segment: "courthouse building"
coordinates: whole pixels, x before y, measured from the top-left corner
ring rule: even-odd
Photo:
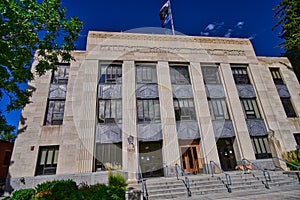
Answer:
[[[42,180],[63,177],[95,183],[111,169],[123,171],[131,182],[135,182],[139,170],[145,177],[174,176],[176,162],[187,172],[198,174],[208,173],[210,160],[216,162],[226,171],[234,170],[235,166],[244,158],[252,161],[265,168],[273,169],[277,167],[286,168],[284,163],[278,162],[272,157],[282,157],[282,153],[293,150],[300,139],[300,87],[288,58],[278,57],[257,57],[249,39],[204,37],[196,36],[101,32],[90,31],[87,38],[86,51],[74,51],[73,55],[76,60],[70,63],[61,63],[56,72],[49,72],[29,83],[31,89],[34,89],[30,104],[25,107],[22,114],[26,122],[19,125],[20,132],[15,143],[10,169],[11,185],[17,187],[28,184],[33,185]],[[32,67],[33,72],[36,63]]]

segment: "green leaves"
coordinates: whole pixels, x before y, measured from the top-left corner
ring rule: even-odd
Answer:
[[[300,24],[300,1],[298,0],[283,0],[272,10],[276,11],[273,17],[280,19],[278,21],[273,28],[273,31],[276,27],[281,26],[281,31],[279,37],[280,38],[286,40],[281,44],[280,44],[286,51],[283,56],[287,56],[291,62],[294,68],[296,74],[298,78],[299,81],[300,79]]]
[[[47,71],[56,69],[55,65],[61,62],[69,62],[73,59],[70,52],[75,49],[74,41],[78,40],[78,35],[82,28],[83,24],[77,17],[68,19],[65,14],[67,9],[61,7],[61,0],[45,0],[39,3],[35,0],[2,0],[0,4],[0,83],[0,99],[3,93],[9,96],[10,101],[7,110],[11,110],[23,108],[29,101],[30,94],[24,90],[20,89],[19,85],[27,82],[33,80],[34,76],[30,69],[30,65],[35,54],[39,57],[38,64],[36,67],[37,74],[41,76]]]

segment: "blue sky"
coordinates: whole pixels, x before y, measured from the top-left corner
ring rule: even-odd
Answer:
[[[274,13],[273,9],[281,0],[212,0],[208,1],[192,0],[171,0],[171,6],[174,20],[175,30],[186,35],[220,37],[245,38],[250,38],[257,56],[280,56],[282,49],[274,47],[283,41],[278,38],[280,27],[272,31],[272,27],[278,21],[272,17]],[[158,15],[160,8],[167,1],[163,0],[129,0],[125,1],[117,0],[112,1],[94,0],[62,0],[62,6],[67,9],[67,17],[78,16],[84,23],[84,27],[77,42],[77,49],[84,50],[85,48],[87,34],[89,30],[124,32],[134,29],[139,29],[149,27],[160,27],[161,22]],[[20,111],[16,111],[8,114],[8,123],[17,126],[20,115]],[[0,105],[0,109],[3,109],[3,100]],[[169,23],[166,27],[170,28]]]

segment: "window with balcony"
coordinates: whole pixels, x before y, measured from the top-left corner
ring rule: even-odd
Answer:
[[[208,102],[211,115],[213,121],[214,120],[218,120],[229,119],[228,108],[227,110],[226,100],[224,99],[208,99]]]
[[[281,101],[285,111],[286,115],[288,118],[292,118],[297,117],[296,113],[293,106],[290,98],[285,98],[281,97]]]
[[[137,99],[137,115],[138,121],[139,123],[148,122],[148,123],[153,122],[160,122],[160,108],[159,99]]]
[[[190,79],[189,75],[188,66],[170,66],[170,69],[171,83],[177,85],[175,84],[181,85],[185,85],[190,84]]]
[[[157,82],[157,76],[156,67],[153,65],[137,65],[136,68],[136,83],[139,84],[156,84]]]
[[[255,155],[256,159],[265,159],[272,158],[272,155],[270,150],[269,145],[267,138],[268,137],[251,137],[251,140]]]
[[[245,67],[231,67],[234,80],[236,84],[251,84],[250,81],[249,76],[248,78],[247,68]]]
[[[122,81],[122,65],[120,64],[112,64],[108,65],[101,65],[100,70],[100,84],[120,84]]]
[[[282,78],[280,72],[279,68],[269,68],[274,82],[276,85],[283,85],[284,83]]]
[[[217,66],[204,66],[200,69],[202,69],[202,72],[205,85],[206,84],[219,84],[221,83],[219,75],[218,68]]]
[[[196,120],[195,108],[193,99],[175,99],[173,100],[175,115],[176,121],[183,121]]]
[[[121,123],[122,121],[122,100],[120,99],[110,99],[106,100],[102,99],[100,101],[99,99],[98,112],[98,122],[101,123]]]
[[[242,97],[241,102],[243,109],[245,115],[247,119],[254,119],[261,118],[261,117],[258,106],[256,100],[257,99],[251,99],[243,98]]]
[[[56,174],[57,164],[58,162],[59,146],[41,146],[39,149],[38,159],[36,171],[36,175],[51,175]]]

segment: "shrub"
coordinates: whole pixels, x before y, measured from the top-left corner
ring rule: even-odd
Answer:
[[[115,175],[110,172],[109,171],[108,178],[108,185],[114,187],[125,187],[127,186],[126,181],[126,180],[123,176],[123,175],[119,173],[115,174]]]
[[[288,162],[300,167],[300,163],[297,157],[297,151],[295,150],[290,151],[285,153],[283,153],[282,157]],[[296,168],[291,165],[287,164],[287,165],[290,169],[291,170],[297,170],[297,168]]]
[[[12,200],[30,200],[34,199],[35,191],[34,189],[20,189],[22,190],[15,191],[12,196],[12,197],[8,199]]]

